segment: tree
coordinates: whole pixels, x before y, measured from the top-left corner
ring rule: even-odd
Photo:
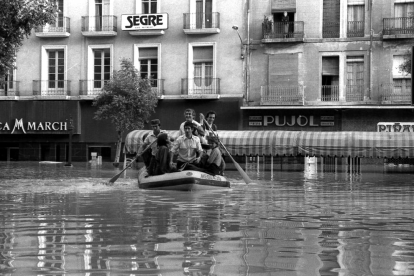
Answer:
[[[407,74],[411,74],[411,51],[407,51],[404,56],[404,62],[398,67],[399,71]]]
[[[121,61],[121,69],[114,72],[113,76],[105,85],[101,93],[95,99],[93,103],[98,109],[95,113],[94,119],[98,120],[107,119],[114,125],[118,135],[116,154],[114,162],[115,165],[119,164],[120,153],[122,142],[122,136],[125,131],[136,129],[142,129],[144,125],[156,107],[158,99],[156,93],[152,91],[149,79],[142,79],[137,70],[129,59],[122,58]]]
[[[52,24],[55,22],[56,16],[58,10],[55,1],[47,0],[0,0],[1,9],[0,10],[0,76],[4,76],[8,70],[13,69],[14,67],[16,53],[22,44],[23,40],[31,34],[31,31],[34,27],[47,24]]]

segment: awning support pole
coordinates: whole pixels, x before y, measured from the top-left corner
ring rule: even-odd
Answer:
[[[273,155],[270,155],[271,161],[271,180],[273,180]]]

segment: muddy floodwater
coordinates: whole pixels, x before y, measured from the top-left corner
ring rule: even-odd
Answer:
[[[362,170],[359,174],[339,173],[314,173],[299,171],[274,171],[272,176],[268,173],[248,173],[255,183],[246,185],[236,170],[226,174],[232,183],[232,188],[215,191],[191,192],[151,191],[137,189],[136,170],[130,170],[111,187],[105,183],[120,171],[105,163],[100,167],[85,163],[74,163],[74,167],[66,168],[61,164],[41,164],[34,162],[0,162],[0,275],[170,275],[374,275],[414,275],[414,173],[385,173],[380,170],[371,172]]]

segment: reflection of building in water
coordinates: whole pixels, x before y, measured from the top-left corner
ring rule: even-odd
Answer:
[[[13,269],[13,258],[12,253],[14,248],[13,245],[15,240],[14,231],[14,223],[11,223],[11,226],[5,223],[3,224],[4,232],[0,232],[0,271],[2,271],[6,272]]]
[[[64,242],[65,234],[65,222],[54,222],[50,223],[46,222],[42,222],[39,226],[38,237],[38,249],[39,247],[38,256],[39,260],[37,266],[41,270],[65,270],[65,240]],[[46,220],[44,217],[42,220]]]

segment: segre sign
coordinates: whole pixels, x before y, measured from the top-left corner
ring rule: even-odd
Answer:
[[[122,29],[124,31],[142,30],[146,30],[150,29],[155,30],[168,29],[168,13],[163,13],[161,14],[144,14],[126,15],[122,15],[121,19]]]

